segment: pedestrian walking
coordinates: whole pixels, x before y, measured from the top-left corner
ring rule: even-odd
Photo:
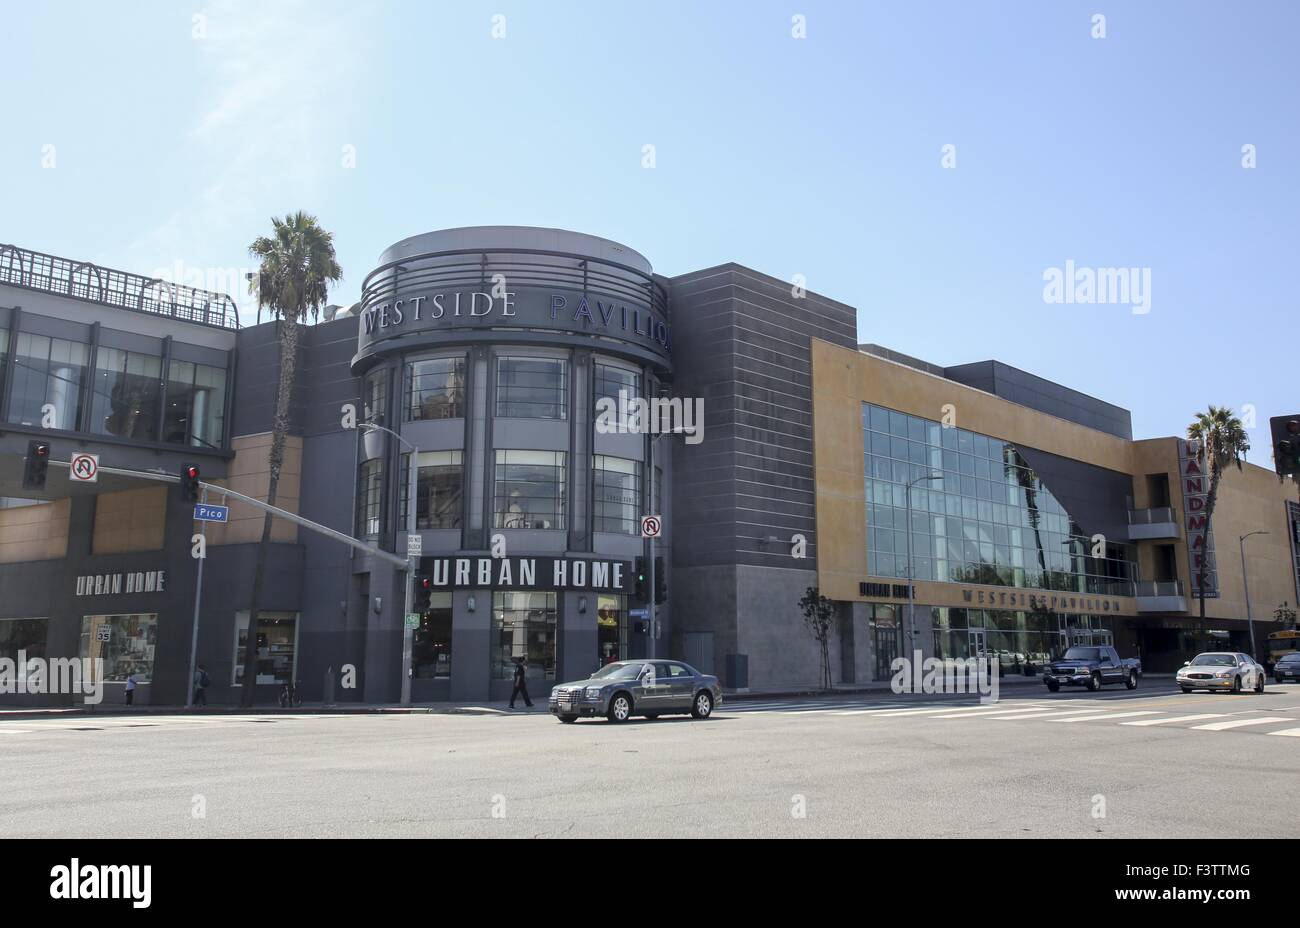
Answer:
[[[137,684],[135,672],[130,672],[127,677],[125,683],[125,702],[126,706],[133,706],[135,691]]]
[[[200,705],[207,706],[206,690],[210,684],[210,678],[203,664],[199,663],[197,667],[193,683],[194,687],[194,694],[192,704],[196,707]]]
[[[528,707],[533,707],[527,688],[527,669],[526,658],[521,657],[516,662],[513,679],[513,687],[510,702],[510,708],[515,709],[515,699],[521,695]]]

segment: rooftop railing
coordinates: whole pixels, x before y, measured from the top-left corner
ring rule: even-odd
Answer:
[[[0,243],[0,283],[21,288],[222,329],[235,330],[239,328],[237,308],[230,296],[144,276],[50,255]]]

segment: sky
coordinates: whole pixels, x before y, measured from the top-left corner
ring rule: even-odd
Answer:
[[[1296,369],[1300,123],[1300,5],[1292,2],[1072,2],[717,0],[679,2],[217,0],[1,3],[0,57],[9,76],[0,126],[0,242],[226,291],[242,285],[251,240],[270,231],[270,217],[304,209],[333,232],[344,277],[330,301],[351,304],[385,247],[408,236],[450,226],[510,224],[568,228],[623,242],[670,276],[733,260],[857,308],[859,337],[943,366],[994,358],[1132,410],[1135,438],[1175,435],[1208,403],[1234,408],[1250,428],[1252,461],[1271,469],[1267,418],[1300,411]],[[1111,268],[1132,269],[1133,291],[1100,301],[1082,282]],[[1080,275],[1067,303],[1048,293],[1053,269]],[[237,291],[243,321],[252,322],[256,306]]]

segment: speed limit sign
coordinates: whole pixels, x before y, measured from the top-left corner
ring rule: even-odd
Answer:
[[[641,518],[641,533],[643,538],[655,538],[660,536],[662,532],[662,520],[660,516],[656,515],[646,515]]]

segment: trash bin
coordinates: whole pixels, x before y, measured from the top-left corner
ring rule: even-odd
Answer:
[[[724,688],[735,691],[748,689],[748,654],[726,654],[724,661],[724,674],[722,682]]]

